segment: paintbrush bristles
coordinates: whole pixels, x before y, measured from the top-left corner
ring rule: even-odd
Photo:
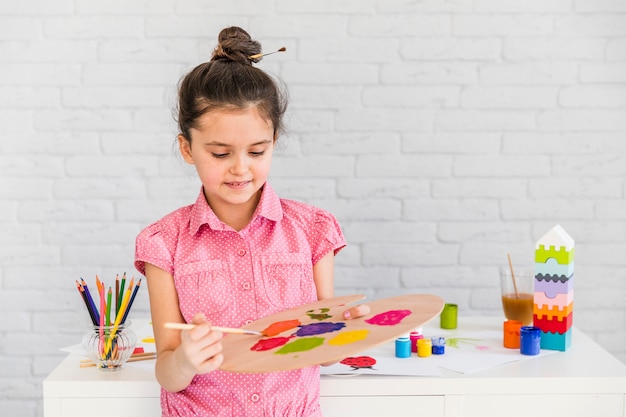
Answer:
[[[268,53],[262,53],[249,56],[249,59],[258,59],[263,57],[269,55],[279,52],[284,52],[286,51],[286,47],[282,47],[276,51]]]

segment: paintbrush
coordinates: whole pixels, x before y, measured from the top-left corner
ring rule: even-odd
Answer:
[[[276,51],[267,53],[261,53],[252,55],[247,58],[251,59],[256,59],[273,54],[286,51],[286,47],[282,47]]]
[[[156,359],[156,352],[148,352],[144,353],[134,354],[125,362],[129,362],[142,361],[147,360]],[[97,366],[91,359],[84,359],[80,361],[80,368],[94,367]]]
[[[225,333],[235,334],[256,335],[261,336],[262,334],[261,332],[250,330],[238,328],[232,328],[215,326],[211,326],[211,329]],[[179,323],[174,323],[168,322],[164,324],[164,327],[169,329],[188,330],[192,329],[196,326],[195,324]]]

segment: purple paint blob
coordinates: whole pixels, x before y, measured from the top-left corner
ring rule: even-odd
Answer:
[[[345,327],[345,323],[340,323],[325,322],[321,323],[315,323],[301,326],[301,328],[296,332],[296,336],[302,337],[303,336],[309,336],[332,332],[340,330]]]
[[[374,325],[387,326],[393,326],[398,324],[406,317],[413,313],[409,310],[391,310],[381,313],[380,313],[369,319],[364,322]]]

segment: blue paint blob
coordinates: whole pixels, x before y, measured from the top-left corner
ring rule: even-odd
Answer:
[[[323,323],[315,323],[301,326],[299,330],[296,332],[296,336],[302,337],[315,335],[332,332],[340,330],[345,327],[345,323],[321,322]]]

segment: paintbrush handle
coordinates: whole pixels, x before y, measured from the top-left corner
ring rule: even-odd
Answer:
[[[262,334],[256,331],[237,328],[232,328],[216,326],[211,326],[211,329],[225,333],[237,334],[260,335]],[[196,326],[195,324],[181,323],[174,323],[168,322],[164,324],[164,327],[169,329],[188,330],[192,329]]]
[[[195,328],[195,324],[177,323],[167,322],[164,324],[164,328],[171,329],[185,330],[189,330]]]

